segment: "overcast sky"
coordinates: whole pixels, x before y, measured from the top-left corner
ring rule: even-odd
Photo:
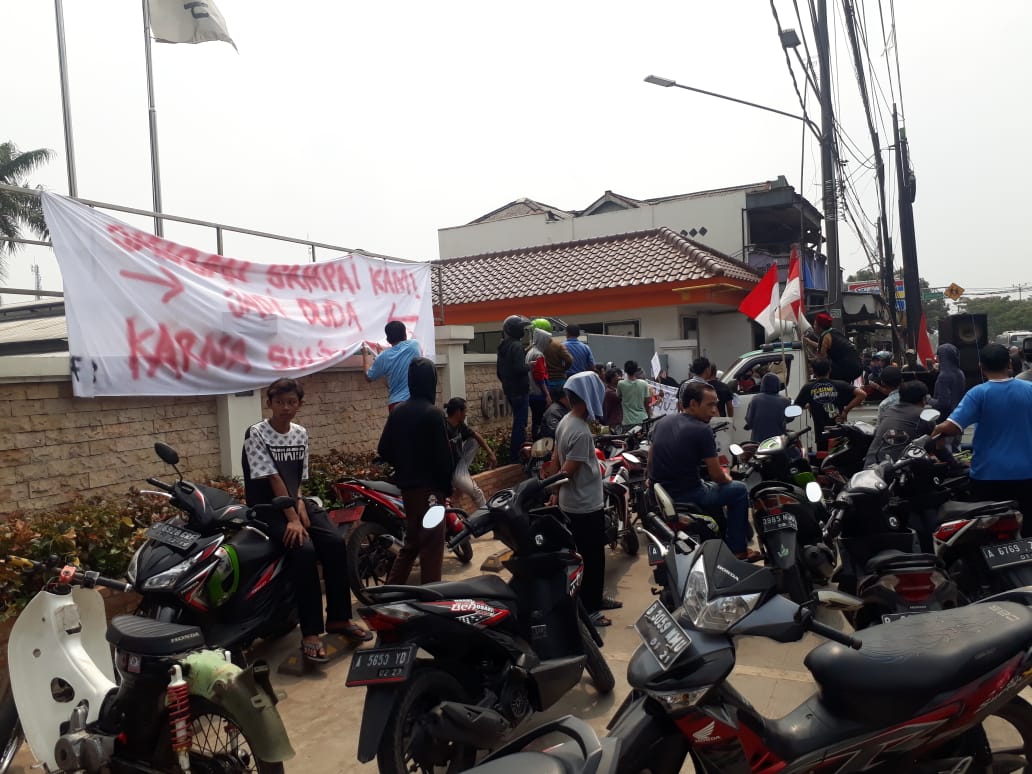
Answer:
[[[801,123],[691,93],[642,83],[650,72],[794,113],[800,112],[768,0],[661,2],[454,2],[335,3],[312,0],[217,0],[240,54],[227,44],[153,45],[164,211],[414,259],[437,258],[437,228],[463,224],[511,200],[526,196],[562,208],[583,208],[608,189],[633,197],[653,197],[785,177],[799,188]],[[903,0],[896,5],[903,106],[918,184],[915,218],[921,274],[933,284],[986,288],[1032,281],[1025,254],[1026,182],[1032,162],[1025,97],[1032,69],[1026,49],[1032,21],[1032,2],[1005,0],[985,4],[947,0]],[[79,196],[149,209],[151,196],[141,4],[138,0],[64,0]],[[53,2],[2,0],[3,45],[0,49],[0,137],[25,149],[49,147],[59,154],[33,181],[59,193],[67,193]],[[841,122],[864,160],[871,152],[837,0],[829,0],[839,49],[835,59]],[[226,253],[256,260],[303,261],[304,249],[227,235]],[[55,260],[44,251],[25,250],[11,262],[10,287],[31,287],[30,262],[39,261],[45,289],[61,289]],[[871,55],[883,92],[890,93],[876,2],[858,0],[866,9]],[[843,150],[861,202],[872,219],[876,216],[874,176]],[[802,160],[802,192],[820,207],[818,151],[809,139]],[[214,235],[199,229],[168,226],[168,238],[214,250]],[[867,264],[857,239],[845,237],[841,262],[847,273]],[[783,26],[799,27],[791,2],[776,0]],[[820,120],[812,94],[807,105]]]

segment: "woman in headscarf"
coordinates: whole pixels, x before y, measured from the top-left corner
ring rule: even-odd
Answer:
[[[751,441],[758,443],[775,436],[780,436],[786,432],[786,418],[784,412],[791,402],[787,397],[779,395],[782,385],[777,375],[773,373],[766,373],[761,380],[761,391],[749,402],[746,414],[745,430],[751,430]]]

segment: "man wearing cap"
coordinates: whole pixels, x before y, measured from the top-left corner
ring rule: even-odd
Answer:
[[[602,478],[588,421],[593,417],[602,418],[603,411],[604,385],[593,371],[577,373],[568,379],[564,388],[571,409],[557,427],[552,459],[541,469],[544,477],[561,471],[570,479],[558,488],[558,505],[569,520],[569,527],[584,563],[584,574],[579,596],[596,626],[608,626],[612,622],[600,611],[621,606],[617,601],[603,599],[605,571],[604,503]]]
[[[863,369],[859,354],[855,346],[847,339],[843,333],[833,327],[831,316],[824,311],[815,315],[814,326],[818,333],[818,357],[824,357],[831,362],[831,378],[848,382],[853,382],[862,375]]]

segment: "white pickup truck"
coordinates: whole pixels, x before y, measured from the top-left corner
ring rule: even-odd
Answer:
[[[778,374],[785,386],[781,394],[794,401],[800,390],[810,377],[800,342],[778,342],[740,355],[724,372],[721,380],[731,388],[735,395],[736,402],[733,429],[717,435],[723,449],[733,442],[741,443],[750,439],[750,433],[744,428],[747,405],[759,391],[760,374],[772,371]],[[875,425],[877,418],[877,405],[865,403],[850,413],[849,421],[862,420]],[[740,390],[740,380],[750,369],[754,375],[756,386],[746,391]],[[791,423],[791,430],[812,425],[809,413],[805,411],[802,416]],[[812,431],[802,439],[806,445],[813,447],[815,441]]]

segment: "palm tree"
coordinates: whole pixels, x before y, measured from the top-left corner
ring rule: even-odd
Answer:
[[[0,189],[0,282],[5,281],[7,276],[7,258],[18,250],[20,243],[11,240],[21,238],[24,228],[41,239],[47,239],[49,235],[39,197]],[[13,142],[0,143],[0,183],[22,187],[28,187],[28,176],[54,157],[54,151],[47,149],[39,149],[23,152],[19,151]]]

